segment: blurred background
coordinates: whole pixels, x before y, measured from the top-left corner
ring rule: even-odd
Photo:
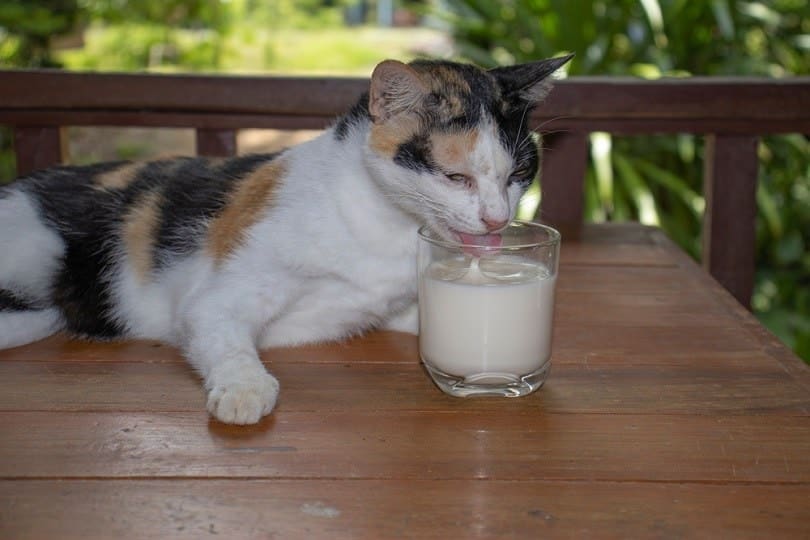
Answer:
[[[0,68],[55,68],[76,70],[369,76],[375,64],[386,57],[404,60],[427,56],[469,61],[488,67],[576,52],[577,56],[561,76],[608,75],[646,78],[704,76],[752,76],[776,78],[810,74],[810,7],[805,0],[215,0],[0,0]],[[802,134],[763,137],[759,146],[760,169],[757,195],[757,279],[752,305],[761,322],[810,363],[810,141]],[[661,227],[693,257],[699,258],[701,241],[703,140],[694,135],[623,137],[594,132],[586,181],[586,218],[591,221],[634,220]],[[134,159],[195,151],[192,131],[95,128],[68,128],[68,161],[80,163],[110,159]],[[239,153],[269,150],[311,137],[315,133],[248,130],[239,134]],[[14,161],[9,130],[0,129],[0,183],[14,177]],[[530,217],[537,205],[539,188],[534,186],[521,208]]]

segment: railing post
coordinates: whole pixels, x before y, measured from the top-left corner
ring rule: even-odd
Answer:
[[[758,169],[757,145],[759,137],[750,135],[707,135],[704,168],[704,193],[706,200],[706,209],[704,215],[702,256],[703,266],[742,304],[750,309],[750,305],[754,282],[755,260],[755,249],[756,189]]]
[[[581,229],[583,218],[583,198],[585,173],[588,161],[588,134],[584,132],[561,132],[543,136],[542,162],[540,182],[541,188],[541,204],[536,219],[560,229],[566,237],[576,237]]]
[[[237,151],[237,142],[235,129],[216,129],[198,128],[196,131],[196,147],[197,155],[203,156],[226,157],[236,156]]]
[[[15,126],[14,131],[14,147],[16,159],[17,176],[21,176],[36,170],[59,164],[62,160],[60,128],[56,126]]]

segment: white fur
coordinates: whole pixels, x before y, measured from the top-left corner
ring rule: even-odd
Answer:
[[[0,288],[11,292],[27,300],[40,301],[46,298],[53,277],[65,248],[64,244],[58,234],[40,221],[35,206],[25,193],[12,190],[0,198]],[[23,345],[43,338],[59,330],[63,324],[59,312],[53,309],[16,312],[0,312],[0,349]]]
[[[112,316],[127,330],[130,337],[152,339],[176,343],[177,337],[175,325],[179,308],[188,297],[203,294],[198,289],[212,272],[212,261],[201,253],[184,260],[176,261],[159,275],[147,281],[135,273],[133,267],[128,261],[128,255],[121,249],[118,266],[113,276],[113,285],[112,289],[115,299]]]
[[[60,312],[56,309],[50,309],[15,312],[0,312],[0,349],[10,348],[31,343],[51,335],[62,328],[63,322]]]
[[[0,198],[0,289],[10,290],[30,299],[38,300],[46,296],[42,293],[48,290],[65,249],[64,244],[58,233],[41,222],[36,207],[27,194],[20,191],[10,191],[8,195]]]

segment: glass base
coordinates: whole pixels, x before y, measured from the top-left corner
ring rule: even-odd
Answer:
[[[550,371],[551,363],[547,361],[541,368],[527,375],[517,376],[513,374],[492,372],[477,374],[465,377],[455,376],[444,373],[423,360],[423,364],[434,383],[445,393],[457,397],[487,396],[502,397],[519,397],[527,395],[539,389],[545,382]]]

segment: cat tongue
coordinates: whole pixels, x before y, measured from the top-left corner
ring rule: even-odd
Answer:
[[[474,235],[459,232],[458,234],[462,243],[466,246],[473,246],[495,248],[499,248],[502,242],[502,238],[500,234]]]

